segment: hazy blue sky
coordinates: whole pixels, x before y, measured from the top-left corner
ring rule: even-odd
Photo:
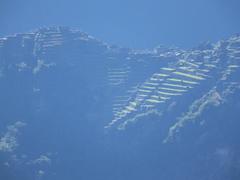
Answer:
[[[25,32],[43,26],[59,25],[76,27],[92,35],[109,43],[123,46],[139,48],[153,47],[159,44],[174,45],[181,47],[189,47],[194,46],[203,41],[208,40],[215,41],[221,38],[224,38],[236,33],[240,32],[240,0],[0,0],[0,36],[17,32]]]

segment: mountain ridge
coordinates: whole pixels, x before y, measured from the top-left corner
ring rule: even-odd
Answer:
[[[216,43],[206,43],[192,49],[186,50],[175,48],[156,47],[155,49],[137,50],[109,45],[78,30],[65,27],[51,27],[37,30],[35,32],[18,34],[4,38],[0,38],[0,83],[2,88],[0,98],[2,108],[0,112],[2,119],[0,129],[3,134],[0,139],[0,152],[3,152],[2,159],[2,169],[13,179],[15,173],[27,179],[35,178],[42,179],[65,179],[70,177],[74,179],[84,176],[90,179],[97,179],[93,174],[102,174],[107,179],[116,179],[119,172],[124,179],[147,179],[146,175],[142,174],[140,170],[147,169],[147,175],[154,179],[158,178],[169,179],[224,179],[231,177],[235,180],[240,174],[239,160],[238,134],[239,97],[240,53],[240,36],[234,36]],[[63,173],[74,167],[71,163],[75,158],[84,171],[76,171],[71,175]],[[89,169],[88,164],[91,158],[98,160],[91,171],[88,175]],[[133,173],[129,175],[126,170],[132,166]],[[109,163],[101,168],[101,162],[105,160]],[[28,173],[23,169],[27,167],[33,168]],[[109,169],[117,173],[113,175],[108,174]],[[139,162],[139,167],[133,164],[134,160]],[[193,165],[192,173],[187,170]],[[166,172],[159,171],[159,167],[166,170]],[[145,162],[154,166],[146,167]],[[18,129],[19,123],[25,126]],[[69,167],[63,167],[66,162]],[[117,163],[115,170],[113,163]],[[203,165],[200,169],[197,164]],[[176,174],[170,173],[175,170]]]

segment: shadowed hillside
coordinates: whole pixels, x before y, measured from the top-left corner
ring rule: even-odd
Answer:
[[[0,130],[0,179],[9,180],[33,180],[37,179],[52,180],[80,179],[97,180],[152,180],[156,179],[173,180],[238,180],[240,176],[240,143],[239,139],[240,93],[240,36],[234,36],[216,43],[205,43],[192,49],[184,50],[173,47],[168,48],[160,46],[154,49],[138,50],[113,46],[107,44],[78,30],[65,27],[52,27],[39,29],[33,32],[8,36],[0,39],[0,115],[1,119]]]

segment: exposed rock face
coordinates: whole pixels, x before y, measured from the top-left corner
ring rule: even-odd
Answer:
[[[0,102],[1,129],[0,148],[0,178],[12,180],[17,179],[56,179],[60,180],[71,179],[138,179],[142,180],[153,179],[167,179],[171,180],[188,179],[200,180],[225,179],[237,180],[240,176],[240,144],[239,138],[240,92],[240,36],[235,36],[215,44],[207,43],[194,49],[186,50],[159,47],[152,50],[135,50],[111,46],[96,39],[80,31],[63,27],[40,29],[31,33],[19,34],[0,39],[0,83],[1,87]],[[10,132],[6,127],[14,127],[19,123],[25,125]],[[15,136],[8,137],[8,141],[4,140],[7,134]]]

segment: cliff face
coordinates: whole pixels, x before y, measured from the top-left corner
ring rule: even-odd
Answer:
[[[200,179],[229,179],[234,180],[240,178],[239,115],[240,103],[239,99],[240,85],[239,77],[240,73],[240,36],[235,36],[214,44],[206,43],[196,48],[189,50],[159,47],[151,50],[135,50],[108,45],[80,31],[63,27],[39,29],[31,33],[19,34],[0,39],[0,83],[1,87],[0,100],[1,105],[0,112],[1,121],[0,130],[0,177],[7,180],[22,179],[92,179],[138,179],[142,180],[151,179]]]

